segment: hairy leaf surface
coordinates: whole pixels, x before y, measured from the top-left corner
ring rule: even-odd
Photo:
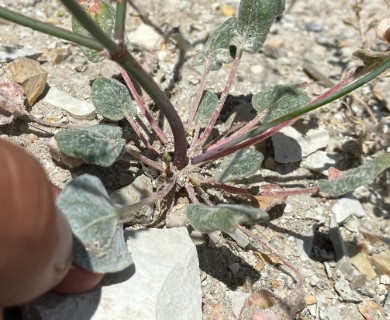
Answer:
[[[113,33],[115,22],[115,9],[110,5],[109,1],[105,0],[95,0],[91,1],[85,1],[80,4],[83,8],[92,18],[108,35],[112,35]],[[80,47],[83,52],[90,61],[94,62],[98,62],[104,59],[100,52],[86,47]],[[72,17],[72,30],[77,33],[81,35],[91,37],[88,31],[80,24],[78,20]]]
[[[100,273],[110,273],[122,271],[133,263],[124,239],[123,227],[116,214],[117,207],[109,197],[101,181],[96,177],[86,174],[78,177],[71,182],[67,184],[57,199],[56,203],[59,209],[64,213],[70,224],[73,234],[73,249],[74,261],[79,265],[93,272]]]
[[[220,169],[214,177],[216,181],[223,183],[240,179],[251,175],[255,172],[261,168],[261,164],[264,158],[264,156],[259,151],[252,149],[243,149],[234,153],[231,157],[226,160],[221,164]]]
[[[209,70],[217,71],[221,68],[223,63],[229,63],[233,61],[235,54],[235,48],[230,45],[232,39],[235,33],[237,22],[237,18],[229,18],[210,36],[205,46],[205,49],[199,53],[192,61],[192,65],[197,66],[206,63],[208,59],[210,59],[209,66]]]
[[[356,168],[350,170],[346,172],[342,175],[336,179],[331,181],[327,180],[320,180],[318,183],[320,190],[332,196],[340,196],[345,194],[354,190],[360,186],[367,184],[373,181],[375,177],[383,171],[390,167],[390,153],[386,153]]]
[[[204,126],[208,124],[211,117],[213,113],[217,106],[219,100],[217,95],[216,94],[209,91],[205,91],[202,96],[198,109],[195,115],[194,120],[199,122],[200,124]]]
[[[123,119],[126,114],[132,117],[136,115],[136,111],[133,107],[131,102],[131,98],[127,87],[118,81],[113,79],[103,78],[98,78],[93,82],[92,89],[92,101],[97,111],[106,118],[116,121]]]
[[[235,35],[231,42],[232,45],[236,46],[238,50],[253,54],[260,50],[268,34],[272,24],[277,16],[281,15],[285,9],[285,0],[241,0],[239,9],[237,26],[237,30]]]
[[[296,85],[278,85],[266,89],[253,96],[252,101],[252,105],[255,110],[260,113],[261,112],[266,113],[263,119],[263,123],[267,123],[279,118],[303,107],[311,101],[310,97],[306,93],[306,92]]]
[[[187,208],[187,216],[191,224],[198,230],[205,233],[209,233],[218,230],[229,232],[233,232],[240,223],[254,224],[260,222],[266,222],[269,218],[267,213],[260,209],[243,205],[221,204],[214,207],[210,207],[202,204],[190,204]]]
[[[122,134],[122,131],[120,127],[111,125],[95,125],[90,127],[69,129],[58,132],[55,136],[60,151],[71,157],[83,159],[86,163],[93,164],[105,167],[111,166],[123,153],[125,145],[125,140],[121,138]]]

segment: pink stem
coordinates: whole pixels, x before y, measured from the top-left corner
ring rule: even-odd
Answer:
[[[198,88],[197,93],[192,106],[186,126],[186,129],[189,129],[191,127],[193,119],[198,109],[205,87],[208,78],[209,72],[209,67],[211,60],[211,53],[210,53],[207,59],[201,82]]]
[[[186,183],[185,186],[185,188],[187,192],[188,196],[192,202],[193,203],[199,203],[199,201],[196,196],[196,193],[194,189],[191,184]]]
[[[233,83],[242,55],[241,51],[236,54],[236,56],[234,60],[231,71],[230,71],[228,79],[217,106],[209,122],[197,143],[197,147],[202,147],[211,133],[223,107],[230,91],[233,85]]]
[[[137,123],[128,115],[125,116],[125,117],[129,123],[136,134],[148,150],[158,155],[160,154],[157,151],[149,142],[144,136],[141,131]]]
[[[225,144],[227,144],[231,142],[236,138],[241,136],[241,135],[245,134],[251,130],[254,126],[258,124],[261,119],[261,115],[257,115],[257,116],[238,130],[231,135],[227,137],[220,140],[214,144],[213,144],[206,150],[212,150],[221,146]]]
[[[156,121],[152,115],[150,110],[149,109],[144,103],[142,99],[135,88],[133,83],[127,73],[124,69],[121,69],[121,74],[125,82],[134,98],[138,104],[145,117],[150,124],[152,128],[155,132],[159,138],[162,143],[166,145],[168,144],[168,140],[165,134],[159,126]]]
[[[143,155],[138,151],[134,149],[133,149],[131,145],[126,145],[125,150],[128,153],[134,158],[142,162],[148,166],[152,167],[157,170],[161,172],[164,172],[163,166],[159,163]]]

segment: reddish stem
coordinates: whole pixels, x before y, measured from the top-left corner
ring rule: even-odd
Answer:
[[[211,60],[212,55],[210,53],[207,59],[207,60],[201,82],[198,88],[197,93],[194,100],[189,116],[186,126],[186,129],[189,129],[191,127],[193,119],[198,109],[205,87],[208,78],[209,72],[209,67]]]
[[[140,161],[148,166],[152,167],[161,172],[164,172],[163,166],[159,163],[143,155],[137,150],[133,149],[131,145],[128,144],[127,146],[126,144],[125,151],[128,153],[134,158]]]
[[[240,50],[236,55],[236,56],[233,62],[231,71],[230,71],[228,79],[221,96],[218,104],[209,122],[197,143],[197,147],[202,147],[211,133],[223,107],[230,91],[233,85],[233,82],[242,56],[242,52]]]
[[[214,144],[213,144],[206,150],[208,151],[212,150],[221,146],[225,144],[227,144],[231,142],[235,139],[250,131],[253,127],[259,123],[261,119],[261,115],[257,115],[257,116],[238,130],[231,135],[227,137],[220,140]]]
[[[126,115],[125,117],[129,123],[136,134],[148,150],[158,155],[160,154],[157,151],[149,142],[144,136],[141,131],[139,127],[137,122],[132,119],[129,115]]]
[[[199,203],[199,201],[196,196],[196,193],[193,187],[188,183],[186,183],[185,186],[185,188],[187,192],[188,196],[192,202],[193,203]]]
[[[123,69],[121,69],[121,74],[126,84],[134,98],[138,104],[145,117],[150,124],[152,128],[155,132],[159,138],[162,143],[166,145],[168,144],[168,140],[165,134],[162,130],[157,123],[148,107],[145,105],[142,99],[138,93],[134,85],[126,71]]]

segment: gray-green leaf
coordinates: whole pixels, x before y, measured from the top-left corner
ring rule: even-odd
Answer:
[[[375,177],[383,171],[390,167],[390,153],[386,153],[356,168],[352,169],[348,171],[338,178],[334,180],[330,181],[326,180],[320,180],[318,183],[320,190],[332,196],[340,196],[345,194],[354,190],[360,186],[370,183]]]
[[[125,140],[121,138],[122,134],[122,131],[120,127],[111,125],[96,125],[84,128],[74,128],[65,130],[58,132],[55,136],[60,151],[71,157],[83,159],[86,163],[93,164],[105,167],[111,166],[123,153],[125,145]]]
[[[235,36],[230,43],[236,46],[241,51],[247,52],[252,54],[258,52],[261,48],[268,34],[272,24],[275,18],[283,13],[285,9],[285,0],[241,0],[239,9],[237,27],[237,31]]]
[[[87,11],[87,12],[92,18],[110,37],[113,33],[115,21],[115,9],[110,5],[109,1],[105,0],[100,0],[98,1],[94,1],[94,5],[91,5],[86,2],[82,4],[83,9]],[[95,50],[85,47],[80,47],[83,52],[91,62],[96,62],[102,61],[103,57],[101,53]],[[86,36],[90,37],[91,36],[87,30],[81,25],[77,19],[72,16],[72,30],[76,33]]]
[[[252,149],[241,149],[233,154],[233,155],[222,163],[218,172],[213,178],[217,181],[223,183],[240,179],[249,176],[261,168],[261,164],[264,158],[264,156],[259,151]]]
[[[117,207],[109,197],[101,181],[96,177],[86,174],[78,177],[68,184],[65,187],[57,199],[56,203],[59,209],[63,212],[70,224],[73,234],[73,249],[74,261],[79,265],[93,272],[100,273],[110,273],[122,271],[133,263],[124,239],[123,227],[116,214]]]
[[[253,96],[252,101],[253,108],[258,112],[265,112],[265,116],[263,119],[263,123],[267,123],[286,115],[308,104],[311,100],[304,90],[302,90],[298,85],[278,85],[266,89]]]
[[[194,120],[199,122],[200,124],[204,126],[208,124],[213,113],[217,106],[219,100],[217,95],[216,94],[209,91],[205,91],[202,96],[198,109],[195,115]]]
[[[192,61],[192,65],[197,66],[205,63],[209,58],[210,60],[208,69],[215,71],[221,68],[223,63],[229,63],[233,61],[235,54],[235,48],[230,45],[230,43],[235,33],[237,22],[237,18],[229,18],[210,36],[205,46],[205,49],[199,53]]]
[[[131,98],[128,90],[125,85],[116,80],[112,79],[104,78],[98,78],[93,82],[92,89],[92,101],[97,111],[106,118],[111,120],[116,121],[123,119],[126,114],[132,117],[136,115],[136,111],[133,107],[131,102]]]
[[[263,210],[243,205],[221,204],[214,207],[210,207],[202,204],[190,204],[187,208],[187,216],[193,227],[202,232],[209,233],[218,230],[229,232],[233,232],[240,223],[245,223],[250,224],[267,222],[269,218],[268,214]]]

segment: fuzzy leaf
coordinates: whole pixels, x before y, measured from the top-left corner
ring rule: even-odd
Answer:
[[[320,180],[318,183],[320,190],[332,196],[340,196],[352,191],[360,186],[370,183],[375,177],[383,171],[390,167],[390,153],[386,153],[356,168],[350,170],[345,173],[334,180],[330,181],[326,180]]]
[[[207,59],[210,59],[209,70],[217,71],[221,68],[223,63],[229,63],[234,60],[235,52],[235,48],[230,45],[230,43],[234,35],[237,23],[237,18],[230,18],[223,23],[209,38],[205,46],[205,49],[199,53],[192,61],[192,65],[195,66],[200,65],[206,63]]]
[[[243,205],[221,204],[214,207],[210,207],[202,204],[190,204],[187,208],[187,216],[193,227],[202,232],[209,233],[218,230],[229,232],[233,232],[240,223],[244,223],[253,224],[259,222],[265,222],[269,220],[268,215],[264,210]]]
[[[123,84],[118,81],[113,79],[103,78],[99,78],[94,81],[92,87],[92,101],[97,111],[106,118],[111,120],[116,121],[123,119],[126,114],[132,117],[136,115],[136,110],[132,107],[130,95],[128,89]]]
[[[219,100],[217,95],[216,94],[209,91],[205,91],[202,96],[198,109],[195,115],[194,120],[200,122],[200,124],[204,126],[208,124],[210,119],[211,118],[213,113],[217,106]]]
[[[226,160],[221,164],[220,169],[214,177],[216,181],[223,183],[240,179],[249,176],[255,172],[260,169],[264,156],[259,151],[252,149],[241,149],[233,154],[230,158]]]
[[[253,108],[258,112],[265,112],[265,116],[262,123],[267,123],[286,115],[308,104],[311,100],[304,90],[303,90],[296,85],[277,85],[275,86],[264,90],[253,96],[252,101]]]
[[[84,1],[80,3],[83,8],[92,18],[110,37],[113,33],[115,21],[115,9],[110,5],[109,1],[105,0],[93,0],[91,1]],[[104,59],[101,53],[95,50],[85,47],[80,47],[83,52],[91,62],[98,62]],[[72,30],[76,33],[86,36],[90,37],[91,36],[87,30],[82,26],[76,18],[72,17]]]
[[[125,145],[125,140],[121,138],[122,134],[122,131],[120,127],[111,125],[95,125],[90,127],[69,129],[58,132],[55,136],[60,151],[71,157],[83,159],[86,163],[93,164],[105,167],[111,166],[123,153]]]
[[[268,34],[272,24],[275,18],[283,13],[285,9],[285,0],[241,0],[239,9],[237,27],[237,31],[235,37],[232,39],[231,44],[236,46],[238,50],[253,54],[260,50]]]
[[[101,181],[96,177],[86,174],[78,177],[68,184],[65,187],[57,199],[56,203],[59,209],[64,213],[70,224],[73,234],[73,254],[75,262],[88,270],[98,273],[108,273],[119,272],[133,264],[132,258],[128,251],[124,238],[123,227],[119,220],[116,213],[117,207],[109,197]]]

